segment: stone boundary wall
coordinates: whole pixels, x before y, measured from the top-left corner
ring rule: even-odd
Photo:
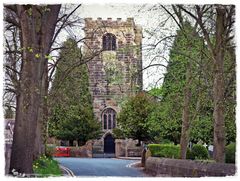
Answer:
[[[137,147],[133,148],[127,148],[126,153],[127,151],[127,155],[124,156],[126,157],[141,157],[142,156],[142,152],[143,148],[141,147]]]
[[[189,160],[172,159],[166,158],[149,157],[146,161],[145,170],[149,173],[153,175],[163,175],[173,177],[194,177],[215,176],[232,176],[236,174],[236,168],[234,164],[216,163],[209,163],[197,161]]]
[[[142,146],[137,146],[135,145],[139,142],[137,140],[129,139],[116,139],[115,142],[115,154],[117,158],[120,157],[140,157],[142,156],[142,152],[143,148]]]
[[[87,141],[85,145],[78,147],[69,147],[70,149],[70,157],[78,157],[91,158],[92,156],[92,144],[93,144],[92,140],[88,140],[90,141]]]

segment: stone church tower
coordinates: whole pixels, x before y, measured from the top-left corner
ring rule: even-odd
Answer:
[[[99,17],[96,21],[91,18],[86,18],[84,31],[86,36],[85,45],[85,54],[91,55],[92,52],[99,51],[102,53],[95,55],[93,59],[88,62],[90,89],[92,95],[93,101],[94,113],[97,120],[101,122],[102,128],[105,133],[102,138],[102,142],[109,135],[111,134],[112,129],[116,127],[116,118],[117,114],[120,110],[120,104],[128,95],[132,95],[137,91],[142,89],[142,74],[140,70],[142,69],[142,56],[141,51],[142,35],[142,31],[141,27],[135,24],[133,18],[129,18],[125,21],[122,21],[121,18],[117,18],[117,20],[113,20],[110,18],[103,20]],[[104,145],[104,153],[109,151],[106,145]]]

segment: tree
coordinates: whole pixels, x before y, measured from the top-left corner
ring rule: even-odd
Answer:
[[[48,89],[58,63],[50,54],[54,52],[55,56],[62,47],[59,47],[59,43],[57,37],[61,34],[62,30],[75,27],[82,20],[78,16],[74,16],[74,12],[81,6],[81,4],[74,7],[71,5],[64,5],[60,12],[61,5],[56,5],[52,6],[44,5],[37,6],[31,5],[5,5],[4,13],[5,29],[5,41],[6,39],[4,66],[6,72],[4,96],[4,100],[13,107],[16,107],[16,112],[14,138],[17,137],[23,141],[29,139],[26,137],[36,138],[33,142],[29,140],[28,151],[34,155],[27,159],[22,159],[29,163],[27,164],[21,162],[22,158],[18,154],[23,155],[22,157],[29,156],[25,150],[26,146],[22,145],[19,140],[14,141],[12,155],[16,154],[15,156],[11,157],[11,163],[10,172],[13,168],[21,173],[28,166],[28,171],[23,173],[30,173],[33,171],[30,167],[32,160],[37,158],[40,154],[44,154],[44,143],[46,140],[46,121],[48,118]],[[30,113],[26,113],[26,107],[32,106],[35,102],[30,100],[31,95],[33,91],[40,96],[36,97],[36,105]],[[88,57],[86,56],[78,58],[81,60],[84,58],[85,62],[89,61],[94,57],[99,54],[99,50],[91,50],[92,54]],[[39,87],[30,89],[30,93],[26,93],[31,86],[25,81],[25,77],[29,77],[26,79],[31,82],[35,82]],[[28,114],[28,117],[33,114],[38,116],[32,116],[32,121],[29,117],[27,120],[21,119],[22,114]],[[66,71],[66,76],[72,70],[72,66]],[[85,40],[82,37],[78,42]],[[29,39],[28,36],[31,36],[35,38]],[[24,127],[22,125],[21,121],[24,121]],[[28,129],[31,124],[32,130]],[[70,36],[74,35],[72,30]],[[29,74],[25,75],[28,70]],[[27,96],[21,96],[21,94],[26,95]],[[27,61],[24,60],[27,56]],[[21,129],[17,126],[22,126]],[[37,75],[35,77],[31,74]],[[23,169],[20,168],[22,164]],[[39,66],[33,66],[34,64]],[[24,102],[24,108],[22,102]],[[31,61],[33,59],[36,61]],[[37,77],[38,81],[35,78]]]
[[[54,108],[49,125],[50,129],[50,136],[54,136],[58,139],[65,140],[69,141],[71,147],[72,145],[73,147],[73,141],[76,140],[78,144],[78,146],[84,145],[88,140],[97,138],[100,134],[100,125],[93,117],[92,111],[87,108],[84,108],[79,106],[59,105],[58,105],[54,107]]]
[[[58,15],[61,5],[38,6],[36,5],[5,5],[5,8],[14,15],[15,19],[13,17],[12,19],[15,26],[19,27],[20,38],[21,42],[21,57],[22,61],[21,68],[21,73],[19,78],[21,83],[19,86],[18,93],[16,96],[16,115],[14,131],[12,151],[10,165],[10,170],[14,169],[20,173],[33,173],[32,165],[36,150],[34,149],[36,145],[39,145],[38,140],[35,139],[39,133],[40,115],[44,99],[43,98],[46,92],[46,85],[45,78],[47,75],[47,61],[46,56],[49,55],[53,36],[55,31]]]
[[[194,95],[195,89],[193,92],[195,82],[193,80],[193,74],[197,73],[196,69],[198,60],[201,55],[202,40],[199,38],[194,29],[189,22],[182,22],[180,28],[177,32],[173,45],[170,51],[169,61],[163,84],[159,91],[154,90],[154,93],[158,93],[161,100],[159,104],[159,108],[150,118],[154,124],[154,118],[157,122],[156,124],[162,125],[158,129],[162,131],[161,137],[164,139],[169,139],[175,143],[179,143],[179,138],[175,137],[181,135],[180,143],[182,152],[182,157],[185,157],[188,143],[189,139],[190,125],[190,119],[192,119],[192,108],[195,104],[192,104],[191,100]],[[180,135],[179,128],[183,128]],[[152,89],[150,93],[153,93]]]
[[[234,52],[234,42],[233,40],[234,36],[233,29],[235,21],[235,6],[231,5],[227,6],[221,5],[175,5],[169,6],[159,5],[154,5],[155,10],[159,6],[170,16],[166,20],[171,19],[181,30],[184,21],[186,20],[191,22],[194,26],[199,35],[203,40],[206,47],[202,55],[204,55],[205,59],[200,61],[198,67],[201,71],[197,72],[193,72],[193,75],[198,77],[202,87],[198,90],[199,94],[195,106],[201,113],[199,116],[196,112],[193,116],[197,118],[195,120],[191,118],[194,122],[198,120],[212,121],[208,118],[209,112],[212,113],[212,118],[214,125],[214,157],[217,162],[224,162],[224,150],[225,128],[230,129],[228,128],[234,129],[235,119],[227,120],[226,119],[232,117],[229,115],[234,115],[234,102],[235,78],[235,70],[230,67],[234,67],[235,63],[234,53],[231,53],[232,55],[230,59],[225,55],[229,52]],[[167,44],[168,42],[169,36],[165,36],[157,41],[154,47],[162,42]],[[229,89],[231,96],[226,99],[226,93]],[[164,19],[159,25],[167,23]],[[227,138],[228,140],[228,135],[233,138],[228,130]],[[227,126],[227,122],[232,123],[231,126]],[[195,96],[191,96],[191,99],[195,99]],[[211,138],[206,140],[211,142]],[[232,73],[228,72],[231,68]],[[200,65],[202,62],[205,66]],[[224,112],[224,110],[228,110],[228,112]],[[160,29],[160,26],[155,29]],[[203,116],[205,112],[205,117]]]
[[[79,62],[79,57],[81,57],[81,50],[77,47],[77,42],[72,39],[68,39],[64,44],[64,49],[60,53],[60,58],[61,60],[58,65],[50,94],[49,99],[49,105],[51,105],[51,116],[49,121],[50,125],[49,130],[52,136],[54,136],[59,139],[66,140],[70,140],[71,143],[74,140],[78,140],[78,145],[82,145],[89,139],[96,138],[100,132],[100,126],[94,118],[91,95],[89,89],[88,71],[86,63],[75,67],[66,77],[66,73],[67,69],[73,65]]]
[[[177,62],[182,61],[179,63],[182,63],[184,67],[185,71],[183,75],[185,77],[180,81],[183,81],[183,94],[182,117],[182,126],[181,130],[180,149],[180,158],[185,159],[186,159],[187,148],[189,141],[190,127],[191,111],[190,106],[191,108],[191,98],[194,90],[193,89],[193,72],[194,72],[196,68],[196,62],[198,62],[198,57],[201,57],[201,53],[202,43],[201,39],[198,36],[195,29],[188,22],[183,24],[181,29],[179,33],[176,38],[174,45],[171,51],[170,58]]]
[[[195,10],[196,14],[194,14],[185,7],[181,5],[177,6],[182,10],[194,20],[199,26],[203,34],[203,37],[207,45],[209,50],[212,63],[214,68],[213,73],[213,91],[214,109],[213,113],[214,121],[214,159],[218,162],[224,162],[225,158],[224,156],[225,152],[225,132],[224,109],[224,91],[225,87],[224,76],[224,64],[225,60],[226,48],[230,45],[231,47],[231,41],[234,37],[234,34],[232,33],[235,20],[235,6],[233,5],[226,6],[222,5],[204,5],[202,6],[196,5],[192,8]],[[204,18],[210,15],[215,18],[210,20],[212,22],[205,22]],[[215,31],[213,42],[211,36],[211,31],[213,28]],[[207,26],[213,24],[215,27]]]
[[[155,102],[150,96],[143,92],[141,92],[133,96],[131,96],[128,100],[122,107],[122,108],[117,118],[117,123],[120,129],[124,132],[126,136],[134,139],[138,139],[138,145],[140,145],[141,141],[146,141],[151,139],[150,134],[151,136],[150,126],[148,120],[148,116],[153,110],[155,103]]]
[[[151,130],[151,134],[154,142],[158,142],[157,143],[166,141],[172,142],[175,144],[179,144],[180,140],[181,130],[181,112],[178,110],[182,108],[180,107],[176,103],[176,105],[172,110],[171,114],[169,113],[171,106],[171,104],[161,103],[163,102],[158,102],[153,111],[149,114],[148,119],[150,126]]]

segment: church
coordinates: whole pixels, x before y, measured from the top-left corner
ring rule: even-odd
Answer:
[[[90,54],[94,50],[98,50],[102,52],[96,56],[90,61],[87,63],[89,71],[89,81],[91,96],[92,94],[94,114],[97,119],[101,123],[104,134],[100,140],[95,140],[93,146],[93,155],[95,146],[96,154],[98,153],[115,154],[115,150],[116,144],[112,134],[112,129],[117,126],[116,117],[120,109],[121,104],[127,96],[134,95],[136,91],[142,90],[142,74],[140,70],[142,69],[142,53],[141,49],[142,45],[142,29],[140,26],[136,25],[133,18],[128,18],[124,22],[120,17],[113,21],[111,17],[104,20],[98,17],[96,21],[91,18],[85,18],[85,25],[84,29],[85,35],[85,47],[84,49],[86,54]]]

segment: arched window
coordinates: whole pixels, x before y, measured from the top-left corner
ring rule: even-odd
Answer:
[[[103,36],[103,42],[102,40],[103,44],[103,50],[116,50],[116,39],[115,35],[111,34],[112,33],[108,33],[104,35]]]
[[[107,129],[107,115],[105,113],[103,117],[103,121],[104,127],[103,125],[104,129]]]
[[[102,114],[102,120],[103,128],[104,130],[111,129],[115,128],[116,126],[116,111],[111,108],[108,108],[104,110]]]

